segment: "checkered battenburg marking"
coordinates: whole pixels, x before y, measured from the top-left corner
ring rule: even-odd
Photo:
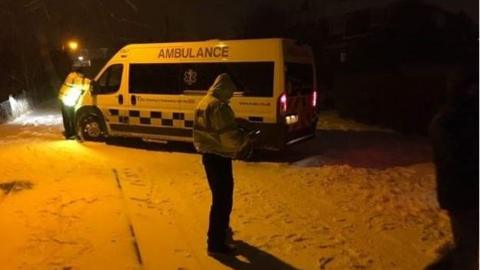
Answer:
[[[169,127],[182,128],[193,129],[193,112],[190,113],[186,112],[172,112],[150,111],[128,110],[108,109],[108,122],[112,124],[147,125],[154,126]]]

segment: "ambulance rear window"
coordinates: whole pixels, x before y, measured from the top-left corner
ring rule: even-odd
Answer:
[[[286,63],[286,87],[288,96],[305,95],[310,95],[313,90],[313,72],[312,65],[308,64],[292,63]]]
[[[236,92],[241,92],[241,96],[269,97],[273,96],[273,78],[274,62],[249,62],[233,63],[229,63],[190,63],[168,64],[130,64],[130,73],[129,92],[134,93],[161,94],[190,94],[194,93],[199,94],[204,94],[214,81],[217,76],[222,73],[229,73],[237,87]]]

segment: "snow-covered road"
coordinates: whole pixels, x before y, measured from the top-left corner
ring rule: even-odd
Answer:
[[[234,258],[214,259],[206,255],[205,247],[210,195],[199,157],[189,145],[158,145],[116,140],[106,143],[67,141],[62,138],[61,118],[55,109],[39,109],[29,115],[0,127],[0,161],[2,173],[0,181],[0,269],[213,269],[421,269],[436,258],[438,251],[451,240],[448,215],[438,209],[434,191],[434,176],[428,139],[402,136],[392,132],[361,125],[341,119],[332,113],[322,114],[317,137],[281,153],[260,153],[253,162],[234,162],[235,194],[232,224],[240,255]]]

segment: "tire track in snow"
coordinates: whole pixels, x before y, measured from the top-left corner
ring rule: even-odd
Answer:
[[[187,220],[184,219],[180,213],[179,207],[183,208],[179,204],[183,205],[183,200],[176,200],[182,196],[176,188],[173,188],[168,191],[171,192],[170,196],[165,196],[168,194],[162,194],[165,198],[163,202],[168,206],[167,214],[170,218],[169,223],[170,227],[168,228],[175,230],[172,231],[183,244],[186,245],[186,249],[181,248],[177,248],[172,251],[175,253],[186,253],[188,258],[193,259],[196,263],[193,269],[210,269],[209,267],[205,267],[205,262],[200,257],[191,240],[192,236],[183,224],[189,224]],[[147,179],[149,178],[137,170],[133,172],[127,169],[124,176],[129,185],[133,185],[149,194],[150,198],[146,199],[142,199],[133,197],[129,198],[142,203],[146,203],[150,201],[155,188],[155,182],[150,180],[150,181],[138,180],[141,179]],[[191,268],[180,266],[175,266],[178,270],[185,269],[189,269]],[[171,178],[167,177],[169,185],[170,185],[175,181]],[[146,265],[150,265],[147,262]]]
[[[140,248],[131,219],[128,212],[128,207],[126,203],[124,194],[120,178],[116,169],[113,169],[113,173],[118,187],[121,194],[121,198],[124,210],[125,210],[125,215],[129,229],[130,233],[132,237],[132,242],[136,257],[141,269],[143,269],[143,261]]]
[[[173,210],[172,216],[173,222],[178,231],[179,235],[182,237],[184,242],[190,250],[191,254],[192,254],[200,269],[206,269],[202,264],[201,260],[198,257],[193,246],[193,245],[187,236],[189,235],[183,225],[185,222],[180,221],[180,217],[178,215],[177,211]],[[177,194],[179,198],[181,197],[177,191],[176,189],[173,189],[176,194]]]

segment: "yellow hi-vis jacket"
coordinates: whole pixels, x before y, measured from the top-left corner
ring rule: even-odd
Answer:
[[[194,145],[198,152],[203,153],[217,154],[224,157],[233,158],[249,143],[248,137],[238,126],[235,121],[234,113],[228,104],[236,87],[228,74],[224,73],[217,77],[215,81],[208,91],[206,96],[200,101],[196,108],[195,113],[193,132],[193,137]]]
[[[85,91],[89,89],[90,85],[90,79],[86,78],[83,74],[76,72],[70,72],[61,87],[59,91],[59,93],[58,97],[61,101],[66,96],[73,87],[76,87],[80,89]]]

